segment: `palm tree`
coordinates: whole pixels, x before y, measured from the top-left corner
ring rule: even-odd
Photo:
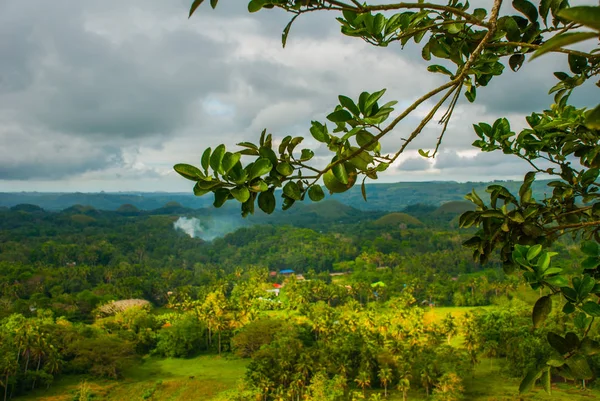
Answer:
[[[393,377],[393,373],[391,369],[387,367],[383,368],[381,368],[378,373],[378,376],[381,383],[384,387],[384,395],[387,399],[387,387]]]
[[[429,397],[430,392],[430,388],[433,383],[433,378],[429,370],[429,366],[421,370],[421,382],[423,386],[426,390],[427,397]]]
[[[63,361],[60,357],[60,354],[51,346],[51,352],[47,356],[46,361],[44,365],[44,370],[46,370],[49,374],[54,375],[58,373],[62,367]],[[47,389],[50,385],[50,382],[48,382]]]
[[[365,370],[361,370],[358,375],[354,380],[362,389],[363,393],[363,396],[366,396],[366,387],[370,387],[371,383],[371,378],[370,374],[366,371]]]
[[[400,378],[398,383],[397,385],[397,389],[402,392],[403,396],[403,401],[407,401],[407,394],[410,389],[410,379],[412,378],[408,370],[403,370],[400,374]]]
[[[16,373],[18,369],[18,365],[14,358],[11,358],[9,353],[7,352],[4,356],[0,361],[0,369],[2,373],[2,377],[0,377],[0,386],[4,387],[4,401],[6,401],[8,396],[8,387],[10,383],[9,379],[12,375]]]

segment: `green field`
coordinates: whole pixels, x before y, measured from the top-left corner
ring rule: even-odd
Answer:
[[[168,359],[146,358],[142,365],[137,365],[125,372],[123,379],[119,381],[103,380],[92,380],[88,381],[94,395],[94,399],[110,401],[135,401],[145,399],[149,400],[174,401],[207,400],[216,399],[220,393],[230,389],[234,389],[238,380],[243,378],[246,366],[249,361],[235,358],[221,358],[217,356],[201,356],[196,358],[184,359]],[[72,401],[80,382],[86,378],[68,376],[51,386],[49,390],[38,390],[18,399],[27,400]]]

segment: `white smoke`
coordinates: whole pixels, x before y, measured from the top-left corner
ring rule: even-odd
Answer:
[[[176,221],[174,223],[174,229],[183,231],[193,238],[200,238],[206,241],[211,241],[216,238],[221,237],[233,231],[242,226],[240,223],[231,219],[223,218],[214,219],[208,218],[202,221],[199,219],[194,217],[190,218],[185,217],[181,217]]]

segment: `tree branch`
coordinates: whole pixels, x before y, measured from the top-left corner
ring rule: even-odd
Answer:
[[[562,230],[566,229],[577,228],[591,227],[596,226],[600,226],[600,221],[589,221],[587,222],[570,224],[559,226],[549,228],[549,231],[553,232]]]
[[[486,45],[486,48],[490,48],[510,46],[529,48],[535,50],[540,48],[542,46],[538,45],[524,42],[512,42],[504,42],[490,43]],[[588,58],[595,58],[600,57],[600,54],[596,54],[596,55],[579,51],[560,48],[549,51],[551,52],[555,52],[575,55]]]

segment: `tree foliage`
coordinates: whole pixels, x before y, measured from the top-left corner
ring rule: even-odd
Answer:
[[[470,102],[477,102],[478,90],[504,73],[506,64],[516,73],[525,62],[549,53],[558,53],[568,60],[569,72],[554,72],[555,84],[549,90],[555,102],[543,111],[532,110],[527,118],[528,128],[514,133],[507,118],[473,124],[478,139],[472,145],[483,152],[499,151],[527,162],[532,166],[516,195],[500,184],[488,187],[489,202],[474,192],[466,196],[477,208],[461,215],[460,227],[478,227],[477,233],[464,244],[473,249],[473,257],[484,264],[498,250],[506,272],[520,270],[531,288],[546,291],[533,308],[533,325],[540,326],[551,312],[554,299],[562,298],[564,314],[570,314],[584,331],[581,336],[571,333],[564,337],[548,334],[549,343],[561,357],[526,374],[521,389],[525,392],[540,378],[548,391],[551,371],[569,377],[586,379],[590,371],[586,360],[600,345],[586,337],[595,317],[600,317],[596,294],[600,294],[600,285],[596,281],[600,274],[600,208],[597,179],[600,172],[600,105],[579,108],[569,104],[570,95],[588,80],[596,79],[600,71],[600,50],[597,45],[600,34],[600,6],[570,7],[568,0],[512,1],[512,9],[502,0],[494,0],[490,9],[474,8],[467,2],[366,4],[357,1],[317,0],[251,0],[247,6],[250,13],[277,7],[293,15],[283,32],[282,42],[285,47],[293,22],[305,13],[319,11],[337,11],[342,35],[359,38],[374,46],[404,45],[410,41],[422,45],[422,57],[429,62],[428,71],[447,76],[446,82],[417,99],[402,111],[395,109],[397,102],[384,100],[385,90],[361,93],[357,99],[340,94],[339,103],[327,116],[328,122],[311,121],[309,134],[331,152],[331,162],[321,169],[310,164],[315,151],[299,147],[304,138],[287,136],[274,148],[273,136],[264,129],[257,144],[248,141],[237,144],[243,149],[231,152],[221,145],[203,152],[200,168],[185,164],[175,165],[177,173],[195,182],[194,193],[199,196],[214,193],[214,207],[220,207],[229,199],[240,201],[243,216],[254,213],[255,204],[266,213],[272,213],[276,206],[276,190],[281,188],[282,210],[307,197],[316,202],[324,198],[323,184],[330,193],[344,192],[362,180],[362,195],[366,199],[365,179],[375,179],[393,163],[433,119],[437,112],[445,110],[441,119],[442,129],[437,142],[428,150],[419,150],[422,157],[434,157],[437,153],[454,110],[462,94]],[[581,266],[583,271],[569,282],[560,269],[551,265],[553,254],[544,249],[566,234],[583,240],[582,249],[588,257]],[[379,141],[428,100],[433,105],[398,149],[384,150]],[[533,199],[531,185],[540,176],[550,176],[548,195],[541,199]],[[573,50],[567,46],[586,41],[588,50]],[[204,1],[194,0],[190,12],[190,17]]]

